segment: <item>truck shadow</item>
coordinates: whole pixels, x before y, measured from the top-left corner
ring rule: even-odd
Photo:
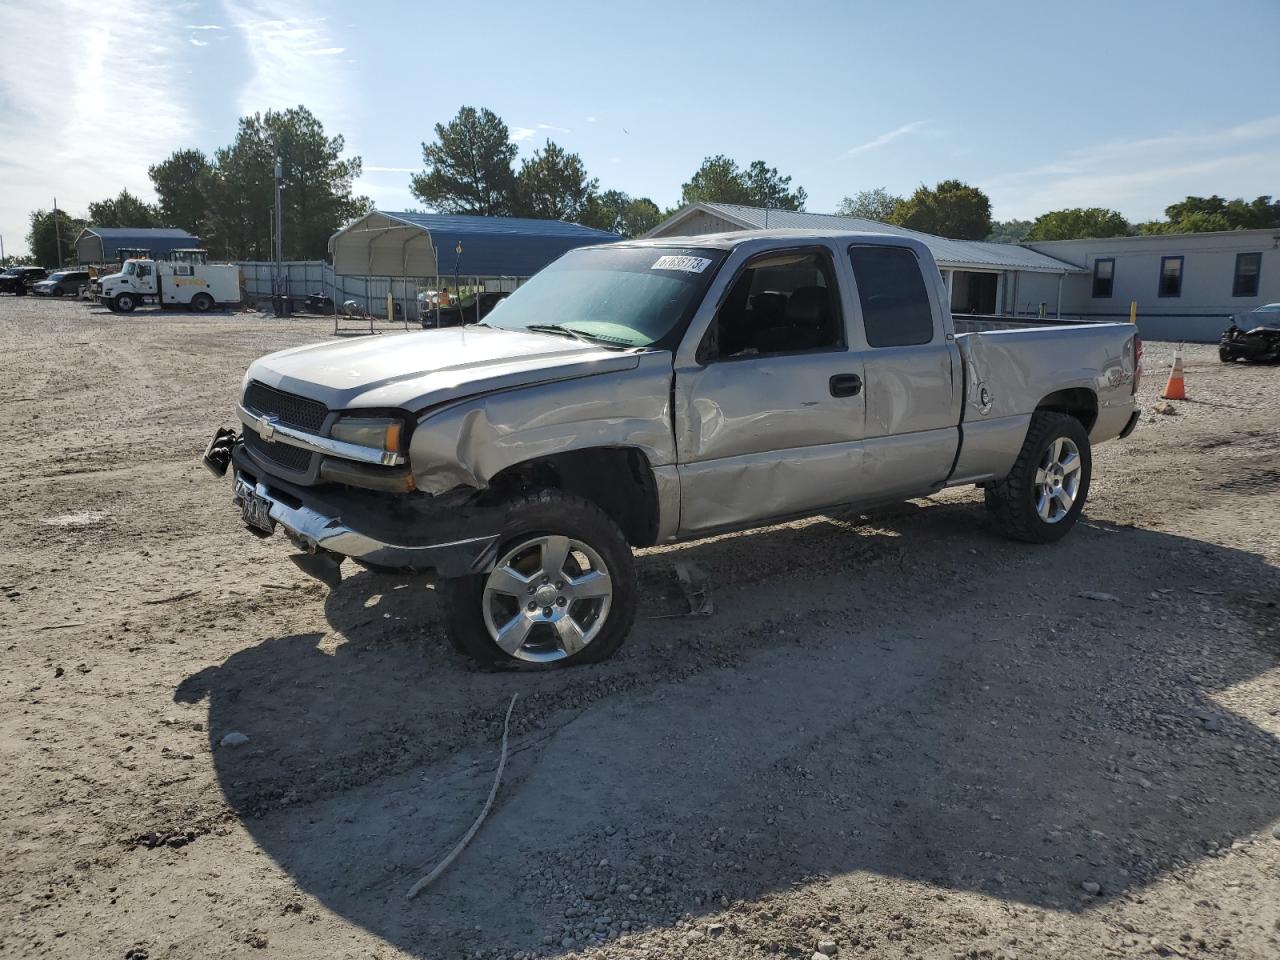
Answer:
[[[648,552],[639,561],[648,617],[681,612],[671,565],[692,562],[708,574],[718,611],[710,618],[642,619],[621,654],[608,664],[565,671],[501,674],[479,672],[447,648],[435,595],[418,579],[363,573],[348,578],[325,606],[332,631],[272,638],[184,681],[175,697],[185,703],[207,698],[214,764],[225,797],[262,848],[327,908],[411,953],[435,956],[448,949],[558,952],[591,944],[599,916],[606,930],[646,929],[787,889],[796,882],[871,873],[1043,907],[1082,911],[1227,847],[1280,815],[1271,785],[1280,769],[1280,745],[1248,718],[1223,707],[1223,693],[1276,664],[1257,640],[1280,592],[1276,571],[1255,555],[1162,533],[1089,522],[1053,549],[1012,546],[988,530],[980,507],[967,502],[904,508],[866,519],[848,515]],[[402,893],[449,850],[477,815],[492,782],[502,716],[513,692],[512,753],[495,809],[467,851],[429,891],[407,905]],[[250,734],[254,750],[218,748],[230,729]],[[1170,570],[1168,557],[1197,558]]]

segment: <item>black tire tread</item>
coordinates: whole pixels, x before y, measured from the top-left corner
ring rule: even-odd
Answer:
[[[536,488],[513,496],[503,504],[500,525],[503,542],[512,536],[533,532],[538,526],[515,533],[533,511],[558,510],[578,513],[590,525],[599,527],[604,535],[614,539],[619,569],[610,569],[615,588],[608,622],[600,635],[578,655],[554,665],[565,666],[599,662],[613,655],[628,635],[636,616],[637,590],[632,552],[620,528],[604,510],[589,499],[554,488]],[[441,587],[446,613],[446,632],[454,649],[485,667],[503,669],[541,667],[508,656],[493,643],[478,612],[485,574],[443,580]],[[593,547],[604,553],[601,543],[592,543]]]
[[[1008,537],[1030,543],[1045,543],[1060,539],[1073,525],[1088,494],[1087,474],[1078,500],[1075,515],[1060,520],[1061,530],[1043,523],[1029,507],[1029,498],[1041,451],[1048,439],[1066,432],[1073,433],[1082,455],[1091,461],[1087,435],[1081,423],[1070,415],[1041,409],[1033,415],[1026,438],[1012,469],[1006,477],[985,489],[985,502],[1001,532]]]

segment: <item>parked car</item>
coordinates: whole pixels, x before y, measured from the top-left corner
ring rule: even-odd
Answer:
[[[234,466],[234,500],[246,525],[263,536],[281,527],[299,552],[298,567],[336,587],[345,557],[369,565],[430,570],[443,580],[448,631],[458,649],[488,665],[561,665],[603,660],[620,647],[640,602],[631,549],[757,526],[832,509],[907,500],[958,485],[979,485],[998,527],[1013,538],[1038,543],[1056,542],[1073,529],[1090,491],[1092,445],[1129,434],[1137,423],[1142,344],[1132,324],[1034,325],[956,333],[944,284],[927,246],[905,236],[839,232],[757,231],[630,242],[572,250],[538,273],[479,325],[293,348],[252,363],[237,412],[244,431],[218,430],[204,458],[215,474]]]
[[[473,294],[447,307],[441,307],[437,310],[433,303],[423,304],[420,296],[420,324],[425,329],[433,329],[439,327],[453,327],[480,322],[503,300],[510,295],[506,292],[484,292],[477,295]],[[480,303],[477,311],[477,299]]]
[[[86,270],[65,270],[50,274],[47,279],[41,280],[33,285],[32,290],[36,295],[59,297],[78,294],[83,286],[87,285],[90,281],[90,273]]]
[[[1249,312],[1232,318],[1229,326],[1221,336],[1219,350],[1220,361],[1233,362],[1239,359],[1258,361],[1280,361],[1280,302],[1257,307]]]
[[[21,266],[10,268],[0,274],[0,293],[19,293],[19,280],[23,285],[21,292],[26,293],[37,282],[45,279],[49,272],[42,268]]]

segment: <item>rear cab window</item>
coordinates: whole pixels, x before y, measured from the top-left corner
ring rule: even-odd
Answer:
[[[876,348],[925,345],[933,342],[935,335],[934,314],[918,259],[909,248],[878,245],[851,245],[849,252],[862,313],[865,336],[869,347]]]

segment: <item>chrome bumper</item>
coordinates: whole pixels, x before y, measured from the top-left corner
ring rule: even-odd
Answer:
[[[430,544],[391,543],[352,529],[339,518],[302,503],[295,507],[274,493],[268,485],[260,482],[252,483],[236,471],[234,501],[239,507],[249,493],[270,503],[269,514],[298,548],[308,553],[330,552],[373,564],[398,568],[433,569],[442,577],[454,577],[483,572],[492,566],[498,538],[497,534]]]

